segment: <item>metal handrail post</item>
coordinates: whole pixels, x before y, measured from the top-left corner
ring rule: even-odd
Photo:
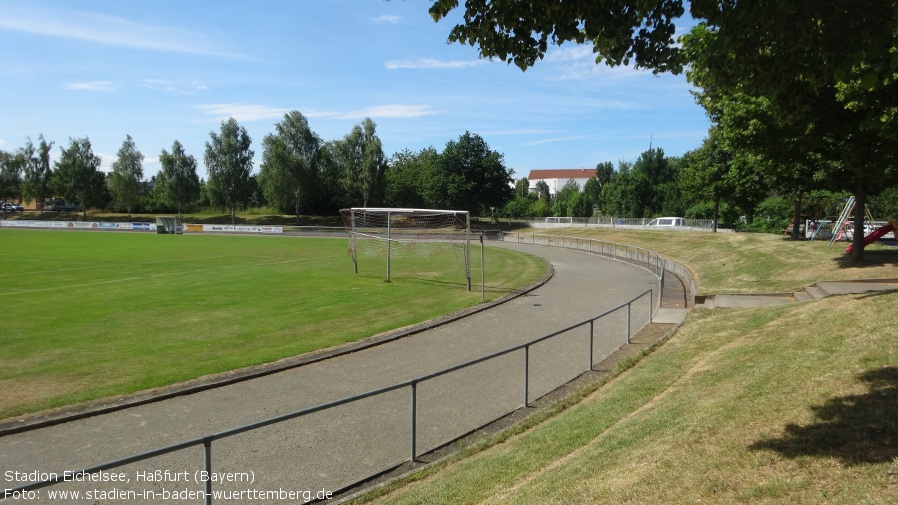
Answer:
[[[211,480],[212,471],[211,450],[212,438],[207,436],[203,441],[204,451],[204,458],[206,475],[206,479],[204,484],[205,496],[205,505],[212,505],[212,478]]]
[[[411,421],[410,438],[411,462],[414,463],[416,458],[416,398],[417,382],[413,382],[411,385]]]
[[[594,320],[590,320],[589,343],[589,370],[592,371],[594,366],[593,358],[594,348]]]
[[[529,407],[529,350],[530,346],[528,345],[524,347],[525,352],[524,369],[524,408]]]
[[[653,314],[654,303],[653,302],[654,299],[653,294],[653,290],[650,290],[649,293],[649,308],[648,306],[649,312],[648,324],[652,324]]]
[[[631,303],[627,302],[627,321],[626,328],[627,344],[631,344]]]

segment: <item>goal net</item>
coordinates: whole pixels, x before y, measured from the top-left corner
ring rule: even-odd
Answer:
[[[390,281],[391,259],[412,255],[416,255],[428,258],[450,253],[454,254],[458,263],[464,267],[468,290],[471,290],[470,259],[470,220],[468,211],[423,209],[375,208],[350,208],[340,210],[343,222],[349,233],[349,247],[356,273],[360,256],[386,257],[386,280]]]

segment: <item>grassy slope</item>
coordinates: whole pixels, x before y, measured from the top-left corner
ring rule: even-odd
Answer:
[[[0,258],[0,299],[3,305],[0,351],[0,418],[57,406],[170,384],[213,373],[267,362],[353,341],[480,303],[479,286],[467,293],[463,274],[452,255],[429,260],[414,256],[393,262],[393,283],[383,283],[384,261],[363,256],[358,277],[353,275],[345,240],[233,236],[161,236],[146,234],[0,230],[4,253]],[[541,260],[503,250],[491,250],[487,256],[488,298],[496,298],[541,276],[545,267]],[[472,271],[479,271],[480,253],[474,253]]]
[[[395,504],[659,503],[664,504],[699,503],[881,504],[898,502],[898,340],[898,293],[852,296],[768,308],[695,312],[666,344],[571,409],[470,456],[452,460],[381,497],[367,496],[364,501]],[[777,237],[742,235],[693,237],[702,247],[690,247],[686,235],[640,236],[622,232],[602,233],[602,238],[646,246],[688,264],[704,283],[699,286],[704,292],[747,291],[754,285],[766,291],[819,279],[895,276],[896,253],[878,250],[872,265],[850,267],[840,262],[839,249],[781,242]]]
[[[526,230],[537,233],[551,233],[592,238],[640,246],[650,249],[687,267],[693,273],[699,294],[779,292],[795,290],[818,281],[875,278],[898,278],[898,250],[875,244],[865,248],[866,260],[862,265],[852,264],[843,251],[847,244],[843,242],[829,246],[827,241],[794,242],[772,234],[740,233],[718,233],[572,228],[548,230]]]

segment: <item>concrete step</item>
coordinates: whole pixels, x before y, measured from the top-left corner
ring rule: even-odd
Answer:
[[[803,290],[801,291],[796,291],[793,295],[795,299],[795,301],[800,302],[810,301],[811,299],[809,295]]]
[[[815,286],[806,286],[803,290],[806,294],[811,300],[818,300],[824,298],[828,296],[828,292],[823,291]]]

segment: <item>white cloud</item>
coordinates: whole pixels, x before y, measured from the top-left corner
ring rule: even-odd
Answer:
[[[239,122],[242,121],[253,121],[271,119],[278,119],[282,118],[284,114],[288,112],[288,109],[270,107],[262,105],[234,103],[225,103],[223,104],[216,104],[200,105],[198,108],[207,114],[214,116],[219,119],[224,120],[232,117]]]
[[[603,133],[562,137],[550,138],[524,143],[523,146],[531,146],[559,142],[575,141],[586,139],[601,139],[605,141],[622,141],[646,139],[677,138],[695,138],[700,139],[707,135],[707,131],[674,131],[649,133],[649,138],[642,134],[630,135],[623,135]]]
[[[547,79],[555,81],[597,79],[613,80],[626,79],[647,74],[646,70],[641,70],[628,66],[620,65],[610,68],[605,62],[597,63],[592,44],[587,43],[565,47],[559,47],[547,54],[543,60],[551,65],[553,75]]]
[[[90,82],[68,83],[64,85],[64,89],[80,91],[97,91],[110,92],[115,90],[116,88],[114,84],[108,81],[94,81]]]
[[[585,139],[599,137],[603,135],[597,134],[592,134],[590,135],[584,135],[552,138],[529,142],[523,144],[521,145],[527,146],[531,146],[544,144],[551,143]]]
[[[380,118],[413,118],[431,115],[435,113],[432,106],[426,105],[389,104],[389,105],[374,106],[362,109],[350,111],[311,111],[305,116],[310,117],[318,117],[338,119],[364,119],[365,117]]]
[[[0,29],[22,31],[34,34],[74,39],[115,46],[174,52],[232,57],[242,56],[226,52],[209,38],[190,30],[176,27],[157,25],[150,25],[112,16],[87,12],[60,10],[62,9],[41,10],[4,5],[4,12],[0,19]]]
[[[177,94],[191,94],[200,91],[208,90],[208,86],[201,82],[196,80],[183,80],[185,81],[162,79],[143,79],[142,82],[147,88],[155,90],[161,90]]]
[[[388,105],[374,106],[356,110],[345,111],[325,110],[304,110],[303,114],[308,118],[352,119],[377,118],[415,118],[434,114],[433,106],[423,105],[388,104]],[[227,103],[223,104],[211,104],[198,106],[203,112],[223,120],[232,117],[238,121],[252,121],[270,119],[280,119],[291,109],[271,107],[263,105],[234,103]]]
[[[545,134],[552,133],[552,130],[519,129],[513,130],[503,130],[485,131],[481,133],[484,135],[506,136],[519,135],[524,135]]]
[[[558,48],[550,52],[545,57],[543,61],[552,62],[577,61],[587,59],[594,62],[595,58],[593,51],[593,46],[590,44],[575,44],[575,45],[568,47],[559,46]]]
[[[372,20],[376,23],[399,24],[401,21],[401,17],[394,15],[382,15]]]
[[[421,58],[414,60],[390,60],[385,63],[385,68],[392,70],[399,69],[432,69],[455,68],[464,68],[479,65],[485,63],[485,60],[441,60],[426,58]]]

